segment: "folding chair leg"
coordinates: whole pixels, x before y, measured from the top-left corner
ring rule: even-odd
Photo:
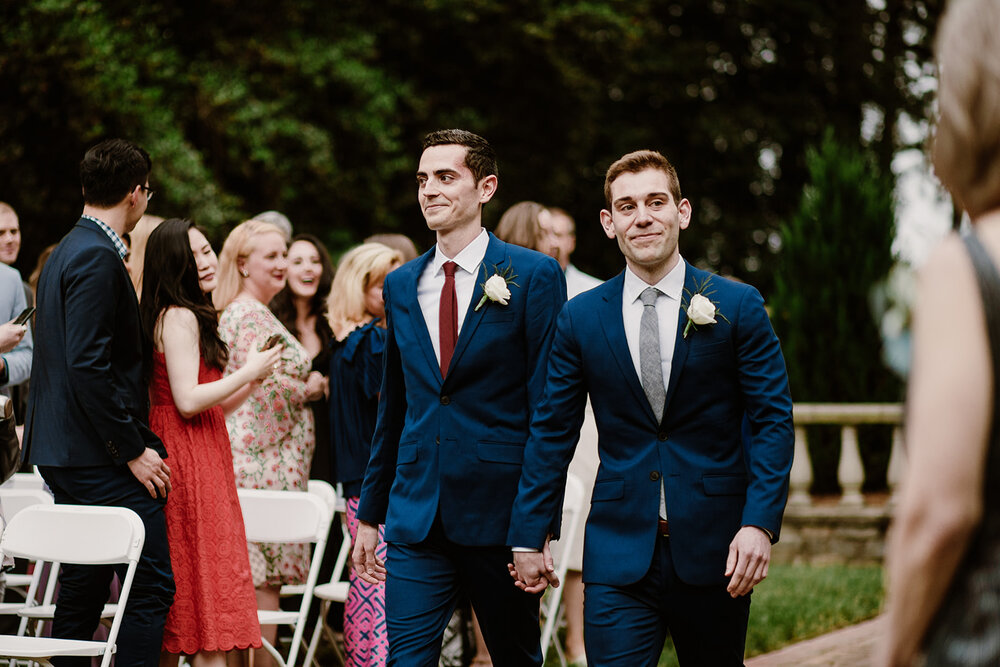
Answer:
[[[331,605],[329,601],[324,600],[320,606],[320,613],[312,636],[309,645],[304,663],[304,667],[326,667],[315,662],[315,656],[318,649],[321,637],[325,634],[333,649],[338,665],[342,667],[346,664],[345,657],[342,652],[336,637],[326,620],[329,609]]]

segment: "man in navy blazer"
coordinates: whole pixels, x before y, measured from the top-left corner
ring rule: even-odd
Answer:
[[[81,217],[49,257],[38,284],[33,364],[25,429],[23,456],[38,467],[59,503],[128,507],[137,513],[145,525],[145,542],[117,643],[116,665],[153,667],[158,664],[164,624],[174,593],[163,508],[170,483],[165,450],[159,438],[148,429],[148,392],[143,373],[143,341],[136,296],[123,261],[127,252],[120,236],[131,231],[144,212],[152,193],[148,184],[151,162],[146,151],[124,140],[112,139],[91,147],[81,162],[80,171],[85,205]],[[91,640],[108,596],[113,567],[64,565],[59,572],[60,589],[53,627],[53,637]],[[90,659],[64,659],[58,665],[90,665]]]
[[[678,235],[691,221],[691,204],[681,197],[676,171],[664,156],[650,150],[626,154],[609,168],[604,186],[608,209],[601,211],[601,225],[625,255],[627,269],[615,278],[567,303],[560,314],[548,372],[546,399],[534,417],[511,526],[509,545],[541,549],[560,510],[566,471],[575,446],[589,393],[598,427],[600,460],[586,531],[583,566],[585,586],[585,641],[589,665],[656,665],[669,630],[682,665],[742,665],[751,589],[767,575],[771,543],[778,538],[785,503],[793,448],[792,408],[783,358],[759,293],[754,288],[709,274],[686,263],[678,252]],[[537,553],[514,553],[514,573],[523,589],[537,592],[556,579]]]
[[[389,665],[437,665],[442,635],[461,591],[470,598],[495,665],[540,665],[538,596],[520,591],[506,572],[511,553],[506,543],[511,507],[519,484],[530,419],[543,394],[546,366],[557,314],[565,299],[565,283],[558,263],[543,254],[501,242],[482,228],[481,210],[498,188],[494,151],[483,138],[463,130],[443,130],[426,136],[417,174],[418,198],[428,227],[436,232],[437,244],[428,253],[388,274],[384,284],[387,337],[382,388],[376,430],[357,514],[360,524],[353,557],[357,574],[371,582],[385,578]],[[385,566],[374,554],[379,523],[384,523],[388,548]]]

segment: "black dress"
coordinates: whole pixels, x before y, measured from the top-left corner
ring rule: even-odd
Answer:
[[[963,237],[974,267],[985,315],[993,367],[994,388],[994,408],[984,477],[983,516],[929,632],[926,645],[927,665],[974,667],[1000,665],[1000,419],[1000,387],[996,386],[1000,378],[1000,274],[975,234],[971,233]]]

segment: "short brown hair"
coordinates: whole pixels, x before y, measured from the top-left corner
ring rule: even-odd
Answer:
[[[424,139],[422,147],[424,151],[429,147],[441,145],[461,145],[467,149],[464,161],[465,165],[470,169],[477,184],[483,179],[491,175],[498,175],[498,169],[495,152],[487,140],[480,136],[468,131],[459,129],[447,129],[429,133]]]
[[[674,200],[675,204],[681,201],[681,192],[676,170],[667,158],[657,151],[649,150],[640,150],[626,154],[613,163],[608,169],[605,179],[604,192],[607,207],[611,209],[611,184],[624,173],[637,173],[649,169],[662,170],[668,177],[670,193]]]
[[[936,44],[939,73],[938,99],[939,117],[933,143],[933,162],[938,176],[972,217],[1000,205],[1000,124],[997,119],[997,111],[1000,107],[1000,71],[997,67],[996,51],[1000,44],[997,27],[1000,23],[1000,5],[994,0],[964,0],[950,3],[939,27]]]

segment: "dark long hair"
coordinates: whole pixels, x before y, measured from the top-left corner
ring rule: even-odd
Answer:
[[[183,307],[193,312],[198,324],[201,355],[209,365],[223,369],[228,359],[228,350],[218,334],[218,317],[210,296],[202,291],[198,279],[198,271],[190,243],[188,230],[195,227],[195,223],[189,220],[176,218],[164,221],[149,236],[145,250],[140,315],[146,342],[147,365],[151,359],[156,323],[162,312],[172,306]]]
[[[333,335],[327,320],[327,299],[330,293],[334,271],[328,252],[322,242],[314,235],[303,233],[294,236],[288,246],[298,241],[308,242],[316,248],[322,269],[316,292],[309,302],[309,314],[316,316],[316,331],[322,343],[321,354],[327,349],[331,342]],[[274,297],[269,305],[272,312],[294,337],[300,340],[300,334],[296,326],[297,313],[294,302],[294,295],[286,282],[285,287]]]

